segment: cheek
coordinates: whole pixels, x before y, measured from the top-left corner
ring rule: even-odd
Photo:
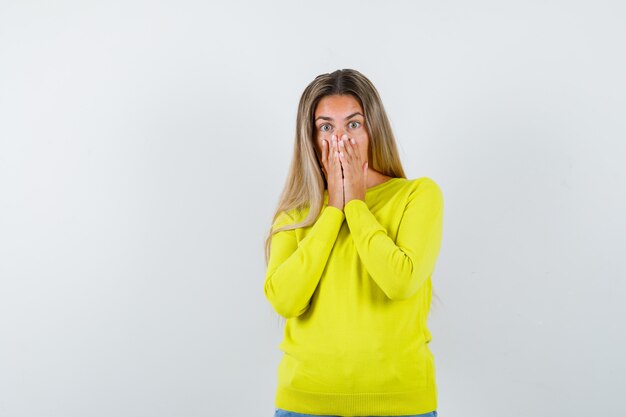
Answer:
[[[354,137],[357,142],[358,147],[362,150],[360,151],[365,151],[367,150],[368,142],[369,142],[367,134],[363,132],[362,132],[358,134],[354,136]]]
[[[354,133],[352,136],[353,137],[357,140],[358,145],[361,147],[367,147],[367,145],[368,141],[369,141],[367,132],[363,129],[359,129],[359,131]]]

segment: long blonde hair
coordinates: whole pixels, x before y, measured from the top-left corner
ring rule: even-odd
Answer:
[[[265,264],[267,268],[270,252],[272,235],[280,231],[306,227],[315,223],[321,211],[324,201],[324,191],[326,187],[326,180],[314,146],[315,136],[314,114],[318,103],[323,97],[331,95],[351,95],[358,101],[364,112],[365,125],[369,137],[368,156],[368,166],[374,170],[390,177],[406,178],[400,159],[394,135],[378,91],[370,80],[354,69],[340,69],[333,72],[319,75],[306,87],[300,98],[297,112],[295,138],[293,153],[288,175],[272,219],[272,225],[282,211],[309,209],[308,214],[301,222],[287,225],[273,230],[271,226],[265,238]]]

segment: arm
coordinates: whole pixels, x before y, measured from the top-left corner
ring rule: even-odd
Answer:
[[[442,236],[443,198],[441,190],[435,182],[429,179],[420,184],[410,195],[403,214],[395,243],[388,235],[385,229],[377,220],[363,200],[357,199],[350,200],[344,207],[345,216],[359,256],[369,274],[385,294],[392,300],[401,300],[413,296],[433,272],[440,247]]]
[[[344,212],[335,206],[326,206],[307,235],[298,244],[295,230],[280,231],[272,236],[270,252],[264,287],[265,296],[272,305],[275,311],[285,318],[297,317],[308,309],[310,300],[318,284],[344,219]],[[290,223],[288,215],[282,212],[273,224],[274,229]]]

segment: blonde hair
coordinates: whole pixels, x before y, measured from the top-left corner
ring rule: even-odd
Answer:
[[[265,264],[267,268],[270,252],[272,235],[280,231],[306,227],[315,223],[321,211],[324,201],[324,193],[326,182],[315,148],[315,127],[314,116],[317,105],[323,97],[331,95],[351,95],[358,101],[364,112],[365,126],[369,137],[368,156],[368,166],[374,170],[390,177],[406,178],[400,159],[394,135],[378,91],[369,79],[355,69],[340,69],[333,72],[319,75],[306,87],[300,98],[297,113],[294,149],[286,181],[272,219],[272,226],[282,211],[309,209],[308,214],[301,222],[285,225],[274,230],[271,226],[265,238]]]

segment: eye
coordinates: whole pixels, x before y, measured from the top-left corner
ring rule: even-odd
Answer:
[[[349,123],[350,128],[356,128],[360,127],[361,123],[357,121],[353,121]]]
[[[328,132],[330,129],[330,125],[328,124],[324,124],[320,125],[320,130],[323,132]]]

